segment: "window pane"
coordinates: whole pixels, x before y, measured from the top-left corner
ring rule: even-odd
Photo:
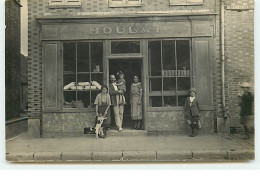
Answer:
[[[163,91],[176,91],[176,78],[163,78]]]
[[[88,91],[77,91],[77,96],[78,94],[77,99],[78,99],[77,103],[77,107],[80,108],[84,108],[82,107],[86,108],[90,107],[90,92]]]
[[[111,52],[112,54],[123,53],[140,53],[140,42],[138,41],[119,41],[115,42],[111,42]]]
[[[101,92],[99,91],[95,90],[97,91],[91,91],[91,107],[94,107],[94,102],[96,98],[96,96]]]
[[[190,69],[190,52],[189,41],[187,40],[179,40],[176,42],[177,46],[176,44],[177,60],[177,69],[180,70],[184,70],[186,74],[191,70]],[[180,71],[177,72],[180,73]],[[179,74],[178,76],[180,76]],[[188,72],[187,71],[188,69]]]
[[[162,54],[163,66],[163,70],[174,70],[176,69],[175,52],[175,41],[171,40],[172,41],[166,40],[168,41],[162,41]]]
[[[173,107],[177,105],[176,98],[176,96],[164,96],[164,106],[167,107]]]
[[[63,107],[66,108],[73,108],[73,106],[72,101],[76,101],[76,91],[64,91],[63,94]]]
[[[71,87],[74,86],[75,86],[76,80],[76,74],[64,74],[63,81],[63,86],[64,90],[71,90]]]
[[[89,72],[89,43],[77,43],[77,68],[78,72]]]
[[[64,51],[63,56],[63,67],[65,72],[76,72],[76,43],[64,43],[63,50]]]
[[[184,96],[178,96],[178,106],[184,106],[185,104],[185,100],[187,99],[188,95]]]
[[[158,96],[153,96],[151,97],[150,98],[150,106],[153,107],[162,107],[162,97],[161,96],[157,97]]]
[[[81,82],[90,82],[90,75],[88,74],[78,74],[77,79],[78,84],[80,81],[81,83],[79,84],[83,86],[85,84]]]
[[[149,42],[149,70],[150,68],[149,72],[150,76],[161,76],[161,41],[153,41]]]
[[[92,42],[91,45],[91,68],[92,72],[102,72],[103,70],[103,43],[101,42]]]
[[[101,85],[103,85],[103,74],[101,73],[92,73],[91,77],[91,81],[95,81],[99,83]]]
[[[178,77],[178,81],[177,79],[178,85],[178,90],[189,90],[190,88],[190,78],[188,77]]]
[[[162,79],[160,78],[153,78],[155,79],[150,79],[150,92],[153,91],[162,91]]]

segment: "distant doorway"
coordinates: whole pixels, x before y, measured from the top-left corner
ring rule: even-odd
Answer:
[[[131,119],[131,111],[130,98],[130,94],[131,84],[133,83],[133,79],[136,74],[138,76],[140,81],[142,82],[142,59],[130,59],[127,58],[123,59],[109,59],[109,75],[114,74],[118,80],[118,76],[116,74],[120,71],[122,71],[124,74],[125,75],[126,87],[127,90],[125,94],[126,102],[124,109],[123,128],[125,128],[132,129],[134,124],[132,120]],[[111,127],[114,128],[116,127],[114,119],[113,113],[111,110],[111,118],[112,116],[111,123]]]

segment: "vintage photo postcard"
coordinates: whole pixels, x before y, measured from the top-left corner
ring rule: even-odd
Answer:
[[[254,0],[249,0],[5,0],[5,91],[6,109],[5,113],[6,143],[6,160],[11,163],[76,162],[120,162],[218,162],[250,161],[255,159],[254,122]]]

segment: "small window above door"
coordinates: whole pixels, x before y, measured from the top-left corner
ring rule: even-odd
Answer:
[[[136,7],[141,6],[142,2],[142,0],[110,0],[108,1],[109,7]]]
[[[111,54],[117,54],[134,53],[140,53],[140,41],[112,41],[111,44]]]

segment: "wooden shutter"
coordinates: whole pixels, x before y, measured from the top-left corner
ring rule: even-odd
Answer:
[[[49,42],[43,44],[43,96],[43,110],[59,110],[61,105],[60,100],[61,93],[60,84],[61,79],[60,81],[61,71],[60,73],[61,68],[60,61],[61,61],[60,56],[60,44],[57,42]]]
[[[192,40],[192,46],[193,76],[193,86],[196,88],[197,92],[197,96],[200,102],[201,107],[202,106],[212,106],[213,103],[212,98],[212,80],[211,69],[210,48],[210,40],[206,38],[197,38]]]

